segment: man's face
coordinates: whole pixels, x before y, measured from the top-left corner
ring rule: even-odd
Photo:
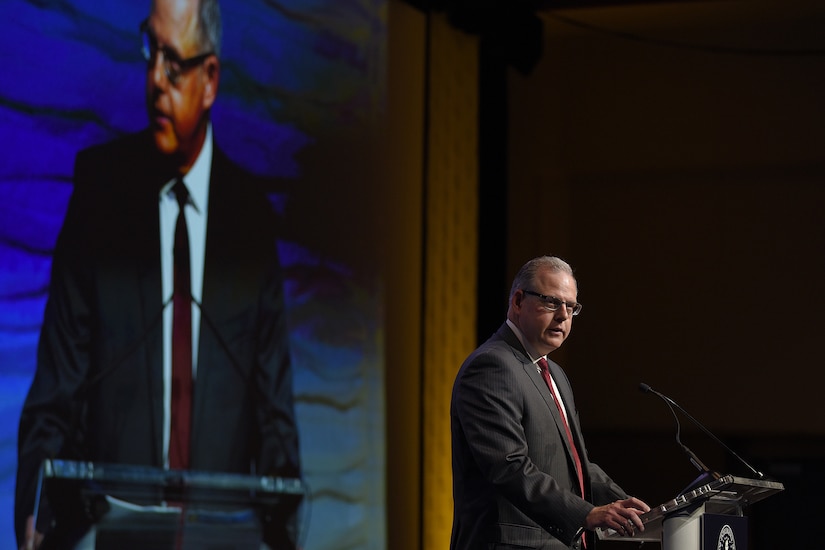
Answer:
[[[537,353],[544,355],[558,348],[569,335],[572,327],[572,312],[565,306],[561,306],[555,311],[549,311],[545,308],[542,299],[519,290],[512,297],[511,305],[514,323],[518,326],[528,343]],[[553,297],[568,303],[575,303],[577,298],[577,286],[573,277],[565,272],[542,269],[537,272],[536,277],[532,284],[533,288],[526,288],[526,290]]]
[[[164,59],[185,60],[203,53],[197,39],[197,0],[156,0],[147,22],[147,33],[156,55],[147,64],[146,98],[150,130],[157,148],[162,154],[175,156],[175,163],[185,171],[194,163],[205,138],[208,112],[214,101],[217,90],[219,67],[216,56],[209,56],[202,63],[181,72],[172,83],[164,67]]]

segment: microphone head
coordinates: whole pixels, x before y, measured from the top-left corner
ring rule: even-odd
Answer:
[[[639,386],[640,391],[647,393],[652,391],[652,389],[648,384],[644,383],[640,383]]]

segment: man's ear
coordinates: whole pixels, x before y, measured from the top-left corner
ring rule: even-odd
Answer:
[[[524,298],[524,294],[521,290],[517,290],[514,294],[512,299],[514,307],[521,307],[522,302]]]
[[[204,86],[204,107],[207,111],[213,105],[216,99],[220,75],[220,62],[216,56],[211,56],[204,62],[203,71],[205,81]]]

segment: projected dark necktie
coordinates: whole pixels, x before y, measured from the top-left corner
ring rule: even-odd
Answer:
[[[173,256],[173,286],[172,375],[171,400],[171,425],[169,451],[169,466],[173,469],[185,469],[189,468],[191,414],[192,404],[192,318],[191,305],[191,280],[189,238],[184,211],[189,199],[189,193],[182,179],[178,179],[172,188],[179,206],[179,212],[175,228]]]
[[[540,371],[552,395],[560,415],[565,428],[567,437],[573,456],[582,498],[584,498],[584,487],[582,467],[579,453],[573,439],[572,433],[565,415],[561,401],[554,388],[549,371],[549,367],[546,358],[542,357],[537,362],[540,368]]]

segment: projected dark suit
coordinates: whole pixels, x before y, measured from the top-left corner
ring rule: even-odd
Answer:
[[[160,187],[172,178],[146,131],[77,155],[75,188],[54,255],[51,284],[38,351],[38,368],[21,415],[16,513],[18,533],[33,504],[36,469],[44,458],[55,456],[105,462],[163,466],[161,285],[158,200]],[[275,248],[275,219],[268,201],[252,179],[215,147],[212,161],[197,376],[194,393],[190,469],[197,470],[250,473],[253,464],[257,473],[294,477],[299,475],[298,440],[293,408],[292,384],[282,286],[282,271]],[[282,525],[273,525],[267,537],[275,549],[294,546]]]

